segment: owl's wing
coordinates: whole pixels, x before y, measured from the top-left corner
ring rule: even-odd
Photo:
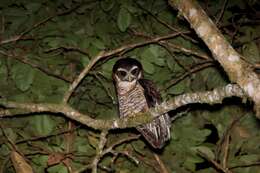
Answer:
[[[149,143],[155,148],[162,148],[166,141],[170,139],[170,131],[171,121],[169,116],[167,113],[155,119],[150,123],[137,127],[138,131],[142,133],[142,134]],[[145,79],[140,79],[139,81],[140,85],[144,88],[144,93],[149,107],[153,107],[157,104],[160,104],[162,101],[159,91],[156,88],[153,82],[149,80]]]
[[[159,92],[155,86],[155,85],[151,80],[143,79],[139,79],[138,81],[143,88],[144,90],[144,94],[146,98],[148,106],[150,107],[148,108],[153,107],[157,104],[160,104],[162,101],[161,96]]]

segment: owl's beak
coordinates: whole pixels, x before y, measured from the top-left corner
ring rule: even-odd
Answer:
[[[134,78],[130,75],[127,76],[127,81],[131,82],[131,80],[132,82]]]

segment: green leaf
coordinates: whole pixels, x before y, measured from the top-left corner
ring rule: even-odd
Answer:
[[[85,37],[84,39],[83,37],[79,45],[82,50],[83,48],[83,50],[88,48],[91,43],[92,40],[88,38]]]
[[[117,24],[120,30],[120,31],[125,32],[127,28],[128,28],[131,23],[131,15],[127,9],[125,7],[121,6],[118,16],[117,20]]]
[[[146,73],[153,74],[155,71],[154,65],[152,63],[145,59],[142,59],[141,61],[143,68]]]
[[[170,70],[173,71],[175,70],[175,65],[176,63],[172,57],[168,57],[166,60],[167,65]]]
[[[95,46],[91,44],[88,49],[88,52],[92,58],[93,57],[96,56],[100,51],[100,49]]]
[[[99,142],[99,138],[94,135],[90,133],[87,137],[88,137],[88,141],[90,145],[94,148],[96,148],[97,147]]]
[[[40,115],[32,117],[33,121],[31,122],[33,127],[34,127],[36,134],[41,135],[49,135],[54,129],[56,125],[55,121],[50,117],[52,116],[46,115]]]
[[[141,58],[146,61],[153,62],[154,62],[155,58],[156,60],[157,54],[152,51],[152,48],[148,47],[147,46],[141,54]]]
[[[193,147],[190,149],[197,151],[197,152],[205,154],[207,157],[213,160],[215,159],[215,154],[214,153],[209,147],[205,146],[199,146],[197,147]]]
[[[68,173],[67,167],[62,163],[59,164],[54,166],[53,166],[49,168],[48,169],[48,173]]]
[[[111,79],[112,77],[112,70],[114,65],[117,60],[118,59],[115,58],[111,59],[104,64],[102,66],[102,73],[107,79]]]
[[[250,43],[243,45],[242,50],[242,52],[245,58],[249,60],[250,62],[255,63],[260,61],[260,53],[258,48],[255,42],[250,42]]]
[[[186,85],[186,80],[183,80],[181,81],[175,85],[171,87],[168,91],[170,94],[178,95],[183,93],[185,91],[186,87],[187,83]]]
[[[153,56],[153,57],[157,57],[155,58],[159,57],[160,53],[160,47],[156,45],[150,45],[148,49]],[[156,62],[156,59],[150,59],[154,61],[152,62]]]
[[[99,49],[105,49],[105,46],[102,40],[97,38],[96,38],[92,40],[92,45],[93,45]]]
[[[10,152],[10,149],[7,144],[1,144],[0,147],[0,153],[1,155],[5,155],[6,157],[6,155],[10,154],[11,150]]]
[[[82,153],[87,153],[88,155],[93,154],[96,152],[92,149],[94,148],[90,146],[88,140],[88,139],[81,137],[77,137],[74,143],[74,145],[76,148],[77,152]]]
[[[17,64],[14,65],[12,69],[12,78],[14,81],[16,85],[16,87],[22,91],[24,91],[28,90],[33,82],[35,71],[29,65],[17,63]]]
[[[44,167],[47,166],[48,156],[46,155],[37,155],[32,158],[34,164],[35,163],[38,165],[40,165]]]
[[[156,72],[152,75],[151,79],[156,83],[159,85],[166,86],[165,84],[168,83],[169,80],[171,80],[171,75],[169,75],[169,71],[170,72],[168,68],[159,67],[159,69],[157,66]],[[164,93],[163,91],[162,94]]]
[[[145,143],[141,140],[137,140],[132,142],[131,143],[133,147],[136,152],[144,154],[146,152],[144,151]]]
[[[80,59],[81,63],[84,67],[89,64],[89,60],[90,61],[88,57],[83,55],[80,57]]]
[[[251,40],[255,40],[253,39],[259,36],[259,28],[256,27],[258,26],[254,27],[243,26],[239,29],[243,34],[239,37],[239,41],[242,42],[249,44],[251,44],[249,43],[253,41]],[[233,15],[232,13],[231,15]]]
[[[5,133],[12,142],[16,142],[14,141],[16,140],[18,136],[17,135],[13,130],[12,128],[5,128],[4,131]]]
[[[196,163],[192,162],[194,161],[189,159],[191,158],[187,158],[183,164],[183,166],[187,169],[191,171],[195,171],[196,169]]]
[[[62,42],[62,39],[60,38],[54,38],[56,39],[50,38],[49,38],[45,39],[45,40],[50,47],[55,48],[59,47],[61,42]]]
[[[169,21],[168,25],[169,24],[170,24],[174,21],[175,17],[175,15],[173,15],[172,11],[167,11],[165,10],[161,12],[161,14],[160,12],[158,16],[161,20],[165,21]]]
[[[200,74],[202,73],[196,73],[198,74],[194,75],[194,80],[191,81],[191,88],[195,91],[202,91],[206,89],[206,88],[205,84],[206,86],[203,76]]]
[[[164,54],[164,53],[160,47],[155,45],[152,45],[146,48],[145,49],[141,54],[141,58],[145,60],[160,66],[164,66],[165,64],[165,59],[161,58],[160,56]]]
[[[216,87],[217,86],[222,86],[228,83],[225,80],[224,76],[215,68],[209,68],[207,69],[206,69],[201,72],[204,77],[205,82],[206,81],[208,88],[208,89],[212,89]]]
[[[33,12],[37,12],[40,8],[41,7],[41,3],[34,2],[30,2],[32,3],[29,3],[25,5],[26,9],[27,9],[33,13]]]
[[[64,84],[64,81],[58,80],[47,75],[39,71],[36,71],[33,85],[32,86],[31,90],[33,94],[35,100],[42,102],[52,102],[50,103],[59,102],[62,98],[63,96],[65,91],[67,90],[67,86],[65,82]]]
[[[11,8],[6,8],[2,10],[1,10],[3,15],[10,16],[21,17],[21,16],[25,17],[27,14],[26,15],[26,10],[24,8],[15,6]],[[12,20],[13,22],[17,22],[17,20]]]
[[[112,0],[103,0],[99,3],[101,3],[101,8],[105,11],[110,11],[113,7],[116,1]]]

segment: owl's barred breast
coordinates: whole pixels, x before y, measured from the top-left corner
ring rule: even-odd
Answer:
[[[119,106],[120,116],[120,117],[124,117],[133,115],[139,112],[143,112],[149,109],[148,108],[148,107],[142,86],[138,83],[137,83],[136,87],[128,93],[123,95],[118,95]]]
[[[167,113],[163,115],[165,116],[161,116],[154,120],[150,123],[138,126],[137,129],[154,148],[162,148],[162,147],[166,141],[170,139],[170,119]],[[120,118],[132,116],[137,113],[146,111],[149,109],[146,98],[144,94],[144,90],[141,85],[137,82],[137,84],[132,90],[127,93],[122,95],[118,94]]]

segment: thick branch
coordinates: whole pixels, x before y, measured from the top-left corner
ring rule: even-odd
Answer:
[[[175,7],[177,7],[180,12],[186,19],[190,23],[191,27],[195,30],[198,35],[205,43],[211,51],[214,57],[222,66],[227,73],[231,81],[238,83],[240,87],[244,90],[248,97],[251,98],[255,102],[257,113],[260,118],[260,80],[255,72],[254,72],[252,67],[247,62],[243,61],[241,57],[232,47],[225,38],[220,32],[215,25],[209,18],[201,7],[195,1],[191,0],[179,1],[181,0],[169,0],[170,4]]]
[[[25,110],[24,112],[25,114],[32,113],[37,113],[46,112],[56,114],[62,114],[67,117],[80,123],[92,128],[101,130],[104,129],[109,129],[126,128],[135,127],[139,125],[147,123],[152,121],[153,117],[161,115],[171,110],[173,110],[185,105],[195,103],[201,103],[212,104],[221,103],[224,98],[233,96],[242,97],[245,95],[238,85],[230,84],[221,88],[217,88],[212,91],[201,92],[195,93],[185,94],[175,97],[172,99],[168,100],[144,113],[139,113],[135,115],[137,116],[121,119],[116,119],[106,120],[94,119],[89,115],[81,113],[66,104],[45,104],[23,103],[19,103],[5,100],[0,98],[0,105],[8,109],[0,111],[0,118],[16,116],[20,115],[24,115],[21,110]],[[150,116],[154,114],[156,116]],[[17,109],[18,111],[19,114],[17,114]]]

